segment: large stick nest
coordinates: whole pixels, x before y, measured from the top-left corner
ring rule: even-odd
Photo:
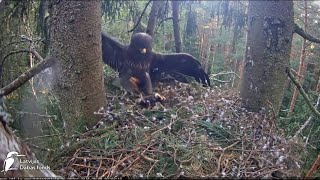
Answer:
[[[134,103],[133,97],[122,97],[114,91],[108,90],[108,108],[99,112],[104,114],[104,119],[99,122],[95,129],[74,137],[70,141],[62,151],[57,163],[61,169],[60,174],[66,177],[161,177],[167,178],[190,177],[196,178],[201,177],[250,177],[257,178],[280,177],[295,177],[300,176],[299,167],[301,163],[298,158],[298,154],[292,143],[288,142],[277,128],[275,116],[271,113],[262,112],[256,113],[248,112],[240,107],[240,102],[237,92],[230,90],[222,90],[218,88],[203,88],[196,83],[187,84],[179,83],[168,85],[161,84],[157,91],[167,99],[163,106],[159,104],[152,109],[143,109]]]

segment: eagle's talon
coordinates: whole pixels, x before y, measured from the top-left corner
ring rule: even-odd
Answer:
[[[154,97],[155,97],[157,101],[161,103],[167,99],[165,97],[160,95],[161,94],[155,93]]]
[[[149,95],[144,97],[142,96],[138,99],[136,101],[138,104],[145,108],[152,108],[157,104],[155,103],[160,102],[162,104],[165,100],[166,98],[157,93],[153,94],[155,95]]]

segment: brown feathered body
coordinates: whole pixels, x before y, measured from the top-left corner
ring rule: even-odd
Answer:
[[[152,83],[159,81],[160,74],[165,73],[176,73],[187,77],[188,76],[192,77],[197,81],[207,86],[210,86],[210,81],[208,76],[204,71],[199,62],[192,56],[186,53],[177,53],[163,54],[152,52],[152,37],[145,33],[137,33],[132,36],[130,44],[126,46],[102,32],[102,43],[103,61],[115,70],[119,72],[120,81],[123,80],[122,86],[129,86],[125,89],[133,90],[137,92],[142,92],[148,95],[152,92]],[[180,78],[176,80],[187,82],[186,78]],[[137,85],[129,82],[139,82]]]

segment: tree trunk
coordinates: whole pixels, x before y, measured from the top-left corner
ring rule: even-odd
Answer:
[[[210,29],[204,31],[204,32],[207,40],[205,42],[205,46],[204,51],[202,57],[203,55],[203,59],[202,66],[205,72],[208,73],[209,65],[210,49],[210,38],[212,35],[212,30]]]
[[[49,9],[50,15],[50,28],[51,56],[57,59],[57,63],[53,67],[54,76],[53,85],[53,90],[58,100],[62,116],[66,124],[66,132],[70,134],[76,130],[81,131],[87,126],[91,127],[101,118],[94,114],[100,108],[104,106],[105,102],[105,93],[103,79],[103,70],[101,46],[101,24],[100,1],[72,1],[62,0],[60,1],[52,1]]]
[[[178,53],[182,51],[181,46],[180,28],[179,23],[179,1],[172,1],[172,6],[173,22],[173,28],[174,32],[175,44],[176,53]]]
[[[142,32],[146,32],[146,27],[144,23],[140,20],[139,21],[142,11],[142,9],[138,6],[139,5],[135,3],[133,7],[135,9],[133,9],[135,13],[134,13],[132,18],[133,23],[132,27],[129,28],[133,28],[135,25],[136,27],[133,32],[133,34],[139,33]]]
[[[209,40],[211,36],[211,29],[206,29],[201,27],[200,29],[199,27],[199,35],[201,39],[200,38],[199,48],[200,46],[199,51],[200,63],[201,63],[203,68],[206,73],[208,73],[209,59],[210,53],[209,55],[210,49],[210,44]],[[204,24],[201,26],[205,26],[207,24]]]
[[[319,77],[316,89],[316,93],[318,93],[320,90],[320,79]]]
[[[212,60],[210,61],[209,62],[207,73],[210,74],[211,74],[211,67],[213,66],[215,59],[216,54],[218,51],[218,47],[219,45],[216,39],[211,46],[210,50],[211,52]],[[219,28],[220,20],[218,15],[217,17],[213,19],[213,23],[212,36],[216,38],[219,33]]]
[[[239,65],[239,60],[238,59],[234,59],[233,61],[233,65],[232,70],[234,73],[237,73],[237,68],[238,70],[237,66],[239,66],[238,63]],[[233,73],[231,77],[232,81],[231,87],[234,88],[232,87],[237,86],[236,83],[237,85],[236,79],[236,75],[234,74]]]
[[[240,29],[238,29],[238,24],[237,22],[234,26],[233,32],[233,36],[231,46],[231,51],[232,57],[235,57],[236,53],[237,55],[236,45],[238,41],[239,37]],[[233,61],[233,72],[238,73],[237,70],[240,64],[240,60],[236,59],[233,59],[234,63]],[[236,87],[234,86],[238,87],[239,81],[239,80],[233,73],[232,78],[232,83],[231,87]]]
[[[227,43],[223,45],[224,51],[224,71],[229,72],[231,68],[231,45],[228,41]],[[225,76],[225,80],[228,81],[230,80],[231,74],[228,74]]]
[[[239,63],[239,68],[238,66],[239,70],[238,68],[240,79],[237,88],[240,89],[242,78],[243,80],[243,74],[244,64],[246,57],[246,55],[244,55]],[[246,28],[244,28],[245,44],[247,44],[248,36],[248,29]]]
[[[151,36],[153,37],[156,23],[159,9],[161,1],[153,1],[153,2],[150,13],[147,26],[146,33],[147,33]]]
[[[300,61],[298,70],[298,74],[297,81],[301,83],[302,83],[304,78],[305,64],[306,50],[305,52],[307,44],[306,45],[306,40],[307,39],[303,38],[303,41],[301,49],[300,57]],[[295,105],[298,94],[298,90],[296,86],[294,86],[294,90],[288,114],[289,115],[292,113]],[[304,30],[306,33],[307,27],[307,1],[305,0],[304,3]]]
[[[209,59],[208,65],[206,70],[205,71],[209,76],[211,73],[211,69],[214,63],[215,57],[215,52],[217,47],[217,43],[212,44],[210,45],[210,49],[211,59]]]
[[[202,54],[204,41],[204,37],[203,28],[198,28],[198,35],[199,37],[198,41],[199,39],[198,45],[199,43],[199,49],[198,47],[199,53],[199,57],[200,61],[202,58]]]
[[[248,14],[248,32],[246,50],[246,56],[243,73],[243,77],[240,89],[240,96],[242,100],[243,107],[247,108],[250,111],[258,111],[263,108],[266,108],[270,102],[271,103],[275,112],[279,112],[284,93],[286,77],[285,69],[289,66],[289,62],[294,25],[293,18],[293,1],[249,1]]]
[[[183,33],[184,51],[187,52],[188,52],[195,57],[199,58],[200,56],[198,52],[199,48],[198,50],[199,45],[197,43],[199,37],[197,37],[197,31],[198,27],[197,22],[197,13],[192,8],[192,4],[190,1],[187,6],[188,6],[188,12],[185,13],[186,18],[186,22],[185,31],[182,31]]]
[[[191,4],[192,3],[189,3],[189,7],[188,7],[189,9],[187,14],[185,15],[187,16],[186,29],[185,33],[186,33],[184,37],[190,37],[195,35],[197,28],[197,15],[196,11],[193,10]]]

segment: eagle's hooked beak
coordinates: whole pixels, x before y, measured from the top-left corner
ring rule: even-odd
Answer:
[[[144,54],[148,51],[147,50],[146,48],[142,48],[144,49],[140,49],[140,51],[143,55]]]

